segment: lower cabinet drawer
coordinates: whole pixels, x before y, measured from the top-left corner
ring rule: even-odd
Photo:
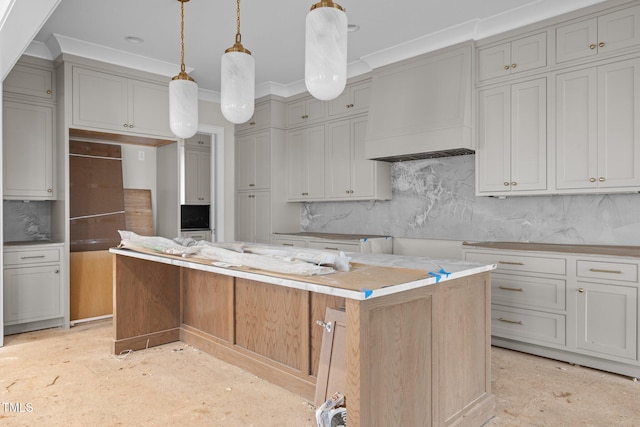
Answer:
[[[547,309],[566,310],[566,281],[562,279],[555,279],[494,273],[492,276],[492,303],[525,308],[540,309]]]
[[[565,326],[566,320],[565,316],[551,313],[493,305],[491,313],[491,325],[492,335],[499,337],[508,338],[536,344],[545,344],[566,345],[566,331]]]
[[[577,260],[577,276],[580,277],[615,280],[630,282],[638,282],[638,266],[635,264],[607,262],[601,262],[586,260]]]
[[[4,251],[4,255],[3,258],[5,266],[12,265],[19,265],[37,263],[41,263],[60,262],[60,251],[57,249],[42,249],[40,250],[12,251]]]
[[[307,242],[304,240],[293,239],[281,238],[273,238],[272,240],[272,244],[280,246],[297,247],[307,247]]]
[[[350,252],[359,252],[360,248],[359,244],[338,243],[331,241],[309,241],[308,247],[311,248],[326,250],[330,250]]]
[[[465,255],[467,261],[493,264],[497,264],[497,271],[504,270],[508,271],[533,272],[562,275],[566,274],[566,260],[562,258],[557,258],[533,256],[514,255],[503,253],[483,253],[469,252]]]

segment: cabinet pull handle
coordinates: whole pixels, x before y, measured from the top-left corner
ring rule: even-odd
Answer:
[[[252,183],[253,184],[249,184],[249,187],[253,187],[256,185]]]
[[[48,94],[52,94],[52,89],[51,91],[50,89],[45,92]]]
[[[618,270],[614,270],[598,269],[591,268],[589,271],[599,273],[603,273],[618,274],[622,274],[622,271]]]
[[[35,256],[23,256],[20,258],[24,260],[27,259],[34,259],[45,258],[45,256],[43,255],[37,255]]]
[[[323,249],[328,250],[338,250],[338,248],[336,247],[326,247]]]
[[[515,69],[517,67],[517,63],[516,65],[515,63],[511,65],[511,68]]]
[[[509,65],[505,65],[504,68],[504,70],[509,70],[510,66]]]
[[[283,243],[280,245],[285,246],[293,246],[291,247],[295,246],[291,243]]]
[[[603,42],[601,42],[597,45],[600,47],[604,47],[605,45],[605,43]]]
[[[589,48],[593,50],[594,48],[595,50],[596,46],[595,44],[591,44],[590,43]]]
[[[320,320],[316,320],[316,324],[324,328],[327,332],[331,333],[332,331],[332,326],[333,328],[332,322],[326,322],[326,323]]]
[[[579,288],[578,291],[580,293],[584,293],[584,288]]]
[[[499,289],[510,291],[514,291],[523,292],[523,289],[521,288],[516,288],[503,286],[499,286]]]
[[[253,121],[249,123],[249,125],[253,125],[252,126],[256,124],[256,123],[257,122]]]
[[[499,321],[507,323],[523,325],[523,322],[521,321],[517,321],[506,319],[501,317],[501,318],[498,319]]]
[[[53,271],[55,272],[53,273],[58,274],[59,272],[59,270],[57,269]]]
[[[502,261],[498,261],[499,264],[514,265],[518,265],[522,266],[525,264],[521,262],[516,262]]]
[[[517,184],[517,182],[513,181],[515,182],[511,182],[512,187],[513,186],[516,186]]]
[[[605,178],[603,177],[599,177],[598,180],[600,182],[604,182],[605,180]]]
[[[595,183],[596,179],[592,177],[590,179],[589,177],[589,182],[593,183],[594,181]]]

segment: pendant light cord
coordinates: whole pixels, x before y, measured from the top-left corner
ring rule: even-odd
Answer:
[[[237,0],[237,8],[236,12],[237,16],[237,24],[236,43],[241,43],[240,24],[240,0]]]
[[[186,68],[185,66],[184,55],[185,48],[184,37],[184,0],[181,0],[181,72],[185,72]]]

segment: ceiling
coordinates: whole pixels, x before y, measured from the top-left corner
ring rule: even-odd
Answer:
[[[348,33],[349,76],[361,74],[379,66],[472,38],[478,39],[602,1],[601,0],[406,0],[399,2],[384,0],[337,0],[347,11],[349,23],[358,25],[360,30]],[[50,18],[44,25],[27,51],[30,55],[55,58],[62,52],[110,62],[157,73],[170,77],[178,73],[180,61],[180,2],[176,0],[62,0]],[[304,91],[304,49],[305,17],[315,0],[242,0],[241,5],[241,29],[243,45],[252,52],[256,63],[256,96],[270,93],[287,96]],[[185,3],[185,62],[190,75],[197,81],[202,93],[220,94],[220,57],[234,42],[236,27],[236,2],[232,0],[193,0]],[[125,36],[139,37],[145,41],[139,44],[127,43]]]

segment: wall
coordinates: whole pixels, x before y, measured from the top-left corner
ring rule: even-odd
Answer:
[[[393,199],[389,201],[310,203],[301,205],[301,228],[305,231],[344,233],[384,234],[399,237],[477,241],[497,241],[538,242],[568,244],[640,245],[640,194],[548,196],[522,196],[503,199],[475,196],[474,155],[394,163],[392,170]]]

